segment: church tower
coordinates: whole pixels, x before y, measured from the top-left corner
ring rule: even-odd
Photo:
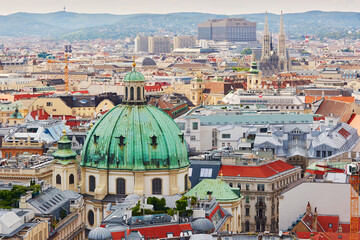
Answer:
[[[76,159],[77,154],[71,149],[71,142],[66,135],[64,129],[62,138],[58,142],[58,150],[53,153],[54,161],[53,167],[54,167],[53,171],[53,175],[52,186],[64,191],[65,190],[71,190],[77,192],[78,178],[78,163]]]
[[[279,65],[279,71],[288,71],[288,63],[286,50],[286,46],[285,33],[283,23],[283,15],[281,11],[281,16],[279,34],[278,47],[278,51]]]
[[[268,18],[267,13],[266,11],[265,20],[264,30],[262,46],[262,51],[261,62],[265,62],[266,60],[270,59],[271,51],[271,38],[268,25]]]

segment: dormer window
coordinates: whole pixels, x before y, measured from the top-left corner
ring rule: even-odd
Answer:
[[[97,143],[99,138],[99,136],[97,135],[93,135],[94,139],[94,143]]]
[[[119,147],[120,146],[124,146],[125,144],[125,137],[121,135],[122,136],[116,137],[118,140]]]
[[[184,141],[184,133],[180,133],[179,136],[181,140],[182,144]]]
[[[151,139],[151,144],[152,146],[156,146],[157,144],[157,137],[154,135],[150,137]]]

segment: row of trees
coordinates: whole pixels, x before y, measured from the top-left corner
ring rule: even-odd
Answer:
[[[181,196],[183,197],[175,202],[176,207],[173,209],[166,207],[166,200],[163,198],[160,199],[156,197],[149,197],[147,200],[147,204],[149,204],[153,205],[154,210],[152,211],[148,209],[143,210],[141,209],[140,200],[138,203],[132,210],[132,216],[138,216],[143,215],[143,211],[145,215],[158,214],[165,214],[165,213],[171,216],[172,216],[178,211],[180,216],[183,217],[187,217],[191,216],[193,212],[191,209],[187,209],[187,208],[189,204],[189,201],[192,208],[196,206],[197,204],[197,198],[192,196],[192,197]]]
[[[19,206],[19,202],[20,196],[24,194],[29,191],[32,191],[32,194],[35,196],[39,194],[41,190],[41,186],[36,184],[35,180],[31,180],[30,182],[30,186],[26,186],[14,185],[11,190],[0,190],[0,208],[7,209],[13,208]]]

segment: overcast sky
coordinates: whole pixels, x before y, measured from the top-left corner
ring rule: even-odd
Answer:
[[[67,10],[72,12],[91,13],[109,13],[118,14],[141,13],[162,13],[190,11],[224,14],[231,14],[254,13],[263,12],[267,10],[274,13],[279,13],[281,9],[286,13],[295,12],[302,12],[312,10],[335,11],[354,11],[360,12],[360,0],[0,0],[1,5],[0,10],[0,15],[5,15],[17,12],[38,12],[36,13],[53,12],[62,10],[65,4]]]

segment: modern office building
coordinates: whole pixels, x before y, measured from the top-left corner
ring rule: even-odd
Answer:
[[[171,37],[165,36],[166,37],[160,36],[152,36],[148,38],[148,45],[149,49],[148,50],[149,53],[170,53],[171,51]]]
[[[247,42],[256,41],[256,23],[247,21],[243,18],[228,18],[226,19],[211,19],[203,23],[198,23],[198,38],[200,39],[220,41],[243,42]]]
[[[174,39],[174,49],[183,48],[191,48],[196,46],[196,37],[194,36],[175,36]]]
[[[148,46],[149,37],[147,36],[137,36],[135,39],[135,52],[148,52],[149,50],[149,44]]]

